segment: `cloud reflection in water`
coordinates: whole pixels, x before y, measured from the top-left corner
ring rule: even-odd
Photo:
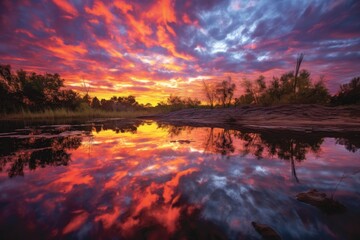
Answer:
[[[76,146],[65,144],[65,148],[53,143],[64,142],[61,137],[35,138],[35,142],[49,140],[43,147],[51,147],[51,151],[66,149],[67,157],[72,159],[68,164],[42,165],[33,172],[31,167],[23,168],[24,177],[16,176],[9,177],[5,169],[14,162],[2,162],[3,170],[0,174],[0,225],[1,235],[6,238],[43,237],[88,238],[151,239],[184,238],[205,239],[216,237],[222,239],[259,238],[251,225],[251,221],[258,221],[273,226],[284,239],[295,238],[311,239],[359,236],[360,232],[355,225],[360,219],[359,190],[360,180],[358,175],[350,175],[353,171],[360,168],[359,155],[354,142],[355,152],[349,151],[336,143],[347,142],[313,135],[251,133],[232,130],[168,126],[151,122],[128,124],[118,122],[72,127],[65,131],[81,133],[74,136],[69,134],[70,139],[81,139]],[[328,216],[313,207],[297,202],[294,197],[296,193],[313,188],[331,194],[344,173],[349,175],[339,185],[335,197],[351,210],[341,216]],[[2,156],[15,156],[17,151],[31,148],[29,144],[31,137],[26,137],[26,143],[11,151],[2,150]],[[40,162],[35,157],[34,162]]]

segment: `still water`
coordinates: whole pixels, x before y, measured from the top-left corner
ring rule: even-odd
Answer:
[[[326,134],[239,131],[228,129],[166,125],[150,121],[140,122],[114,121],[64,125],[27,125],[9,126],[0,128],[0,239],[199,239],[261,239],[250,223],[253,221],[269,225],[279,233],[283,239],[360,239],[360,141],[357,135],[346,136]],[[346,206],[346,212],[338,214],[328,214],[310,205],[297,201],[296,193],[316,189],[327,194]]]

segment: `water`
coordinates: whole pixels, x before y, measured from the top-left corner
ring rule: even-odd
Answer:
[[[0,239],[203,239],[261,239],[250,223],[253,221],[269,225],[285,239],[360,239],[360,143],[358,135],[264,132],[235,131],[230,129],[181,127],[150,122],[128,122],[114,121],[64,125],[32,125],[24,124],[2,127],[0,137]],[[296,193],[316,189],[327,194],[346,206],[346,213],[329,214],[295,199]]]

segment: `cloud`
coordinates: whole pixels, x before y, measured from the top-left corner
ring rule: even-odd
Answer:
[[[358,65],[360,50],[359,10],[360,4],[356,1],[309,1],[253,1],[231,0],[217,1],[213,0],[185,1],[174,0],[148,1],[112,1],[106,0],[82,1],[68,0],[64,1],[26,0],[13,1],[5,0],[0,2],[0,53],[4,64],[11,64],[15,68],[44,72],[59,72],[71,84],[75,86],[83,78],[89,79],[93,85],[94,94],[105,95],[112,91],[113,86],[132,86],[122,89],[129,93],[141,96],[146,100],[175,93],[186,96],[194,96],[188,90],[201,90],[201,80],[188,81],[199,76],[205,76],[211,79],[217,79],[229,74],[240,80],[242,76],[253,77],[260,74],[271,77],[274,75],[293,70],[297,54],[301,52],[305,53],[303,67],[311,71],[314,79],[325,74],[327,84],[333,92],[343,83],[360,74]],[[177,89],[172,86],[184,87],[188,89]],[[146,82],[137,81],[133,79],[140,79]]]
[[[72,17],[78,16],[78,12],[76,8],[70,3],[66,0],[53,0],[54,4],[55,4],[61,9],[72,16],[74,16]]]

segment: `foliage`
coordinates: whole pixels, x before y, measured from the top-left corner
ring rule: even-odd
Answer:
[[[100,109],[101,108],[101,104],[98,98],[96,97],[95,97],[92,99],[91,106],[93,109]]]
[[[41,74],[31,73],[21,70],[15,73],[11,71],[11,65],[0,65],[0,113],[4,116],[17,113],[24,116],[31,114],[45,115],[57,112],[64,112],[69,113],[78,111],[86,113],[99,111],[104,112],[124,112],[146,110],[152,108],[150,103],[145,105],[137,102],[135,96],[114,96],[109,99],[103,99],[99,100],[97,97],[91,98],[87,89],[86,94],[81,95],[75,91],[64,88],[64,81],[59,74]],[[266,82],[264,76],[260,76],[253,81],[245,79],[242,84],[245,93],[233,101],[236,85],[230,77],[216,84],[207,83],[203,80],[203,90],[206,100],[212,109],[216,105],[224,107],[229,107],[234,101],[235,105],[248,104],[265,105],[288,104],[326,104],[330,102],[335,105],[354,104],[360,104],[360,77],[353,78],[350,83],[341,85],[339,91],[335,96],[331,97],[321,78],[318,82],[313,83],[311,79],[311,74],[306,70],[300,70],[301,61],[303,56],[300,55],[297,62],[295,74],[292,72],[285,73],[279,77],[274,77],[270,82]],[[163,111],[170,111],[187,108],[192,108],[199,107],[201,103],[197,98],[183,98],[178,96],[170,95],[166,101],[158,103],[156,109]]]
[[[101,109],[105,111],[125,111],[136,110],[140,110],[145,108],[145,106],[137,102],[135,97],[131,95],[130,95],[126,97],[124,96],[120,96],[118,97],[114,96],[111,98],[107,100],[106,99],[102,99],[99,101],[97,97],[94,98],[91,103],[91,107],[97,109]]]
[[[148,107],[138,103],[134,96],[120,97],[115,96],[108,100],[104,99],[99,100],[97,97],[91,98],[87,91],[83,96],[72,90],[64,89],[64,81],[59,74],[49,74],[47,73],[43,75],[34,73],[29,73],[22,70],[12,73],[10,65],[0,65],[0,113],[7,115],[14,113],[22,113],[23,117],[29,113],[35,113],[32,115],[48,115],[52,116],[54,112],[58,112],[62,113],[64,111],[71,115],[70,112],[77,111],[84,112],[88,112],[92,109],[108,111],[125,111],[142,110]]]
[[[55,109],[64,108],[74,110],[78,108],[82,101],[78,93],[77,93],[72,90],[66,90],[62,89],[64,86],[64,80],[60,78],[60,74],[49,74],[47,73],[43,75],[34,73],[30,73],[20,70],[15,73],[11,72],[11,65],[0,65],[0,112],[4,113],[17,112],[22,110],[37,111],[43,111],[47,109]]]
[[[340,89],[336,95],[332,97],[331,102],[336,105],[343,105],[360,104],[360,77],[355,77],[349,82],[351,83],[344,84],[340,86]]]
[[[170,95],[167,99],[167,101],[166,103],[162,102],[158,103],[157,108],[165,109],[170,111],[183,109],[188,108],[195,108],[200,106],[201,102],[196,98],[193,99],[189,97],[190,98],[183,98],[179,96]]]
[[[229,76],[227,80],[224,80],[220,83],[216,85],[215,94],[217,101],[218,99],[218,104],[224,107],[232,105],[231,104],[231,103],[236,87],[235,83],[232,83],[232,80]]]
[[[211,108],[214,108],[215,101],[217,101],[217,104],[223,107],[227,107],[231,105],[236,87],[236,84],[232,82],[232,81],[231,77],[226,78],[228,79],[222,81],[219,83],[214,85],[214,84],[205,83],[205,81],[203,81],[203,91],[208,102]]]
[[[258,79],[256,79],[254,84],[250,81],[246,79],[244,79],[243,85],[245,92],[245,94],[239,97],[241,98],[237,99],[236,98],[236,103],[250,104],[252,103],[259,104],[266,88],[265,77],[261,75]]]
[[[267,88],[265,81],[265,77],[261,76],[252,83],[248,79],[243,82],[245,93],[236,100],[236,104],[259,104],[263,105],[286,104],[325,104],[329,102],[330,98],[330,94],[324,84],[322,79],[313,84],[310,77],[310,73],[306,70],[301,70],[296,79],[296,92],[294,92],[295,77],[293,72],[289,72],[284,74],[279,78],[274,77]]]
[[[204,80],[203,82],[203,90],[206,98],[211,108],[214,108],[215,98],[216,100],[216,95],[215,86],[211,84],[207,83]]]

